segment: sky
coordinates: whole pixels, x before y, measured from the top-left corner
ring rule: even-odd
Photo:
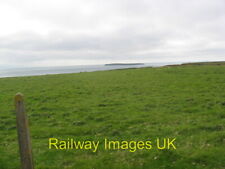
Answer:
[[[8,0],[0,0],[0,68],[7,67],[24,67],[57,66],[99,64],[123,62],[123,63],[138,62],[150,63],[161,62],[186,62],[209,61],[225,61],[225,0],[114,0]]]

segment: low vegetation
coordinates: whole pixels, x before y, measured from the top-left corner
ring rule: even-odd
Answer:
[[[17,92],[21,92],[25,95],[26,107],[29,118],[35,169],[60,169],[64,168],[79,169],[157,169],[161,168],[170,169],[193,169],[225,169],[225,63],[218,64],[187,65],[171,67],[131,69],[70,74],[7,78],[0,79],[0,169],[18,169],[20,165],[13,98]],[[106,138],[114,140],[153,140],[157,138],[176,138],[176,150],[160,150],[154,149],[131,152],[127,150],[113,150],[108,151],[101,148],[96,152],[80,150],[48,150],[48,139],[52,137],[64,139],[73,138],[79,140],[102,140]]]

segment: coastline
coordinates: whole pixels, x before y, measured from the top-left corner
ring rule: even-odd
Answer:
[[[225,61],[213,61],[211,62],[193,62],[173,63],[156,63],[152,64],[148,63],[144,63],[124,64],[116,63],[101,65],[91,65],[75,66],[71,66],[59,67],[61,66],[55,67],[40,67],[22,68],[18,68],[4,69],[0,70],[0,79],[5,78],[26,77],[38,76],[53,75],[69,74],[78,73],[91,72],[104,71],[117,70],[130,69],[151,68],[169,67],[186,66],[193,66],[214,65],[225,65]],[[6,73],[3,72],[5,71]]]

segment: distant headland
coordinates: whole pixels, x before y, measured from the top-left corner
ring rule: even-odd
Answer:
[[[144,65],[144,63],[111,63],[109,64],[105,64],[105,66],[117,66],[124,65],[122,66],[127,65]]]

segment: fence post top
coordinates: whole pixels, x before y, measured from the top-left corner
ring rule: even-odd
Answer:
[[[21,93],[17,93],[15,96],[15,101],[23,101],[23,94]]]

